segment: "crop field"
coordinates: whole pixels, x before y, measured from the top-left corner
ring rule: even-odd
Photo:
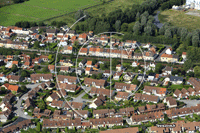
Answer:
[[[0,25],[6,26],[13,25],[17,22],[20,21],[34,21],[36,22],[45,20],[53,17],[58,16],[69,13],[75,11],[79,9],[85,8],[99,3],[101,1],[99,0],[29,0],[29,1],[19,4],[15,4],[7,6],[0,8]]]

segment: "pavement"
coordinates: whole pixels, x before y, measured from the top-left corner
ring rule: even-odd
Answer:
[[[31,116],[27,115],[24,114],[23,108],[20,108],[22,101],[22,100],[27,98],[28,96],[28,92],[26,93],[21,97],[18,99],[17,104],[16,103],[14,107],[17,109],[15,112],[17,115],[18,116],[23,119],[23,118],[26,119],[33,119]],[[38,86],[40,83],[36,83],[38,84],[29,84],[25,86],[29,89],[29,91]]]
[[[154,23],[159,29],[163,26],[162,22],[161,24],[158,18],[158,14],[159,16],[160,11],[157,11],[157,13],[154,17],[155,21]]]
[[[155,60],[156,61],[160,61],[160,59],[161,55],[165,53],[166,51],[170,46],[165,46],[165,49],[159,54]]]
[[[178,100],[187,104],[186,107],[197,106],[195,105],[200,104],[200,100]]]
[[[92,102],[92,100],[85,99],[81,98],[86,94],[86,91],[88,93],[91,89],[91,87],[85,87],[82,89],[86,90],[77,97],[72,100],[75,102],[82,102],[80,103],[87,102]]]

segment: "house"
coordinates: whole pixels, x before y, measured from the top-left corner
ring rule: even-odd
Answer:
[[[134,100],[134,101],[138,101],[149,102],[158,103],[160,99],[159,96],[150,95],[138,93],[135,93]]]
[[[80,49],[78,54],[84,56],[88,55],[88,49],[86,48],[82,48]]]
[[[60,95],[59,95],[55,92],[54,91],[51,95],[46,98],[46,101],[51,102],[54,100],[58,101],[61,97]]]
[[[104,88],[105,87],[107,83],[106,80],[99,79],[101,80],[95,79],[85,78],[84,80],[84,84],[87,86],[92,86],[98,88]]]
[[[101,95],[105,96],[110,97],[111,94],[111,97],[114,96],[115,91],[107,89],[98,88],[92,87],[90,93],[88,93],[92,96],[95,95],[100,96]]]
[[[183,83],[183,77],[174,76],[170,75],[170,76],[165,78],[165,82],[172,82],[170,83],[174,84],[178,85]]]
[[[48,56],[42,55],[39,57],[41,61],[42,60],[44,62],[48,62],[49,61]]]
[[[143,92],[144,94],[153,95],[161,97],[165,97],[167,93],[167,89],[166,88],[156,87],[148,86],[144,86]]]
[[[175,99],[171,97],[168,97],[164,98],[163,102],[168,104],[166,105],[170,108],[176,108],[177,106],[177,104],[176,99]]]
[[[24,77],[13,75],[8,75],[7,78],[9,83],[13,83],[22,82],[23,78]]]
[[[133,115],[134,113],[135,115],[135,111],[134,107],[129,107],[125,108],[120,108],[118,113],[116,113],[117,116],[115,117],[123,117],[124,116],[129,117]]]
[[[48,65],[48,68],[51,73],[54,73],[55,69],[55,65]]]
[[[172,55],[173,51],[171,47],[169,47],[165,52],[166,54],[171,55]]]
[[[8,90],[13,91],[14,91],[18,92],[19,90],[19,86],[15,85],[11,85],[7,83],[6,83],[0,87],[3,87]]]
[[[106,100],[106,97],[102,95],[98,95],[100,96],[98,97],[97,98],[93,100],[91,104],[89,104],[89,108],[91,108],[95,109],[99,106],[103,105],[105,100]]]
[[[74,118],[77,118],[82,117],[86,119],[89,117],[90,113],[88,110],[79,110],[77,114],[77,112],[74,112]],[[81,114],[83,116],[78,115]]]
[[[115,98],[117,101],[124,100],[122,101],[127,100],[129,99],[129,93],[125,92],[118,92],[116,96],[115,97]]]
[[[163,69],[163,73],[161,74],[166,75],[172,75],[173,67],[167,66]]]
[[[33,83],[37,83],[42,82],[53,81],[52,74],[31,74],[30,76],[32,84]]]
[[[131,65],[133,67],[137,67],[141,64],[136,61],[133,61]]]
[[[85,70],[82,68],[77,68],[76,70],[75,68],[75,73],[78,75],[82,75],[83,72],[84,74]]]
[[[68,54],[72,54],[73,50],[73,47],[72,46],[68,46],[65,50],[65,46],[64,49],[64,53]]]
[[[182,55],[183,60],[186,60],[187,54],[186,52],[183,52]]]
[[[88,60],[84,59],[79,63],[79,67],[82,68],[86,66],[87,61]]]
[[[125,91],[129,93],[131,93],[131,92],[136,90],[137,86],[138,85],[131,84],[121,83],[115,82],[114,89],[115,87],[116,91]]]
[[[61,88],[59,89],[63,89],[67,91],[67,92],[71,92],[74,93],[79,90],[80,90],[80,86],[79,88],[76,84],[70,84],[60,83],[59,87]]]
[[[91,125],[91,128],[94,129],[98,129],[98,128],[106,126],[106,127],[111,128],[115,125],[118,126],[123,126],[123,118],[121,117],[117,118],[106,118],[94,119],[90,119],[89,121]]]
[[[114,109],[102,109],[98,110],[93,110],[93,114],[94,118],[98,119],[101,118],[112,117],[114,115],[115,111]]]
[[[116,70],[119,72],[121,72],[123,68],[123,65],[119,64],[116,66]]]
[[[92,67],[86,67],[85,71],[85,75],[92,75],[90,74],[92,70]]]
[[[194,89],[196,89],[200,88],[200,82],[198,81],[196,81],[198,80],[193,77],[190,77],[188,81],[186,82],[191,85],[192,85]]]
[[[108,78],[108,76],[109,78],[111,74],[112,76],[112,71],[108,70],[106,70],[103,72],[103,76]]]
[[[73,120],[68,119],[70,120],[59,120],[45,119],[43,121],[43,129],[52,129],[63,128],[63,130],[66,126],[66,124],[69,129],[79,128],[77,129],[81,128],[81,120],[80,118],[76,118]]]
[[[59,109],[63,107],[64,103],[65,102],[61,101],[54,100],[48,105],[50,106],[54,108],[55,108]]]
[[[70,60],[60,60],[59,64],[62,66],[66,66],[69,67],[74,66],[74,63]]]
[[[33,101],[31,100],[33,99],[27,98],[25,101],[24,105],[24,109],[25,109],[29,110],[32,106],[34,109],[34,105],[35,106]]]
[[[126,81],[132,81],[132,80],[134,76],[134,75],[129,72],[128,72],[123,75],[123,79]]]
[[[93,65],[92,61],[87,61],[86,66],[87,67],[93,67],[93,66],[92,63]]]
[[[167,54],[163,53],[165,54],[162,54],[160,60],[161,62],[174,63],[178,62],[178,56],[177,55]]]
[[[123,73],[121,72],[116,72],[113,76],[114,81],[115,80],[119,80]]]
[[[82,33],[84,34],[79,34],[78,40],[81,42],[84,42],[88,40],[88,37],[86,33]]]
[[[165,105],[162,103],[160,103],[156,105],[155,104],[153,105],[147,104],[144,106],[142,106],[138,107],[138,111],[137,109],[138,114],[141,114],[153,112],[158,112],[166,110],[165,109]]]
[[[66,73],[70,73],[71,71],[71,67],[67,67],[63,66],[65,67],[60,67],[60,72]]]
[[[62,83],[73,84],[77,84],[78,82],[78,81],[77,77],[71,76],[58,75],[57,77],[59,82]]]
[[[137,115],[133,115],[130,119],[130,122],[127,124],[132,125],[138,125],[139,124],[149,122],[147,121],[154,122],[158,120],[163,121],[164,119],[164,113],[162,112],[154,112],[152,113],[153,112],[150,113]]]

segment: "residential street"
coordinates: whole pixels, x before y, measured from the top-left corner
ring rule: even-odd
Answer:
[[[88,93],[91,89],[91,87],[84,87],[85,91],[85,92],[84,92],[77,97],[72,100],[75,102],[82,102],[80,103],[87,102],[92,102],[92,100],[83,99],[82,97],[86,94],[86,92]]]
[[[32,119],[32,117],[28,115],[25,115],[23,109],[24,108],[20,108],[22,101],[22,100],[27,98],[28,94],[28,91],[27,93],[23,95],[19,100],[18,98],[17,104],[13,107],[16,107],[18,109],[15,111],[17,115],[18,116],[25,119]],[[36,84],[29,84],[25,86],[29,89],[31,89],[29,91],[38,86],[40,83]]]
[[[160,59],[161,55],[165,53],[165,51],[171,46],[165,46],[165,49],[159,54],[155,60],[156,61],[160,61]]]

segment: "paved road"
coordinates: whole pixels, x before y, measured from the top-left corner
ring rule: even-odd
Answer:
[[[165,46],[165,49],[159,54],[155,60],[156,61],[160,61],[160,59],[161,55],[165,53],[166,51],[170,46]]]
[[[14,107],[18,109],[15,111],[17,115],[18,116],[25,119],[32,119],[32,117],[28,115],[24,115],[24,112],[22,108],[20,108],[22,101],[22,100],[27,98],[28,96],[28,92],[26,93],[18,100],[16,105]],[[31,90],[39,85],[40,83],[36,84],[32,84],[26,85],[27,88]]]
[[[200,104],[200,100],[178,100],[187,104],[186,107],[197,106],[195,105]]]
[[[155,21],[154,23],[159,29],[163,26],[162,22],[161,24],[158,18],[158,14],[159,16],[160,11],[157,11],[157,13],[154,17]]]
[[[86,94],[86,92],[88,93],[91,89],[91,87],[84,87],[85,91],[85,92],[84,92],[77,97],[72,100],[75,102],[82,102],[83,104],[84,100],[86,102],[92,102],[92,100],[83,99],[82,97]]]

